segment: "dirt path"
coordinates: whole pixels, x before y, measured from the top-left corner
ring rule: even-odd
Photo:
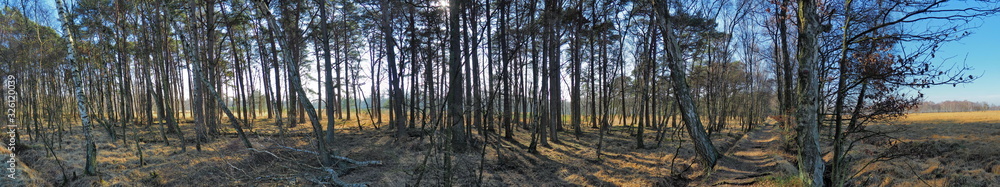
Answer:
[[[791,164],[784,160],[777,154],[780,143],[780,134],[775,125],[766,125],[751,132],[741,139],[721,157],[710,176],[705,177],[692,183],[693,186],[754,186],[759,185],[757,178],[780,174],[794,168]]]

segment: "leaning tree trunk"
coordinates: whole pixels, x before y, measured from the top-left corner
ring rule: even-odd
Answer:
[[[314,107],[309,100],[303,98],[307,98],[303,89],[302,89],[298,67],[292,64],[291,60],[286,60],[286,65],[288,68],[289,79],[291,80],[291,90],[301,98],[297,101],[303,106],[306,113],[309,117],[318,143],[318,151],[322,158],[323,165],[331,165],[332,163],[326,150],[325,145],[325,141],[322,137],[322,132],[321,125]]]
[[[209,94],[216,100],[222,111],[226,114],[230,121],[232,126],[237,132],[238,135],[244,143],[245,147],[249,148],[253,148],[242,128],[242,125],[239,124],[240,120],[235,116],[226,104],[224,100],[220,96],[219,92],[216,92],[214,88],[206,88]],[[204,76],[199,69],[199,63],[194,65],[196,75],[195,76],[197,80],[195,81],[201,81],[201,83],[207,85],[211,85]]]
[[[72,72],[75,96],[77,101],[77,107],[80,116],[85,138],[86,159],[84,171],[85,175],[96,175],[96,159],[97,151],[92,134],[90,132],[91,127],[86,106],[86,100],[83,95],[81,71],[83,65],[75,62],[75,51],[74,49],[75,43],[71,29],[70,31],[71,24],[68,20],[62,0],[56,0],[56,4],[59,16],[62,21],[63,34],[68,40],[66,61],[72,65]]]
[[[240,120],[238,119],[226,105],[224,101],[214,87],[202,72],[202,61],[195,57],[191,64],[192,70],[194,73],[192,81],[203,86],[196,86],[198,90],[200,90],[199,95],[208,94],[207,96],[215,100],[218,105],[227,116],[231,122],[231,124],[247,148],[252,148],[252,146],[245,134],[240,124],[238,124]],[[184,43],[183,49],[189,54],[195,54],[191,52],[195,51],[189,42],[185,39],[184,35],[181,35],[181,42]],[[200,143],[202,140],[200,136],[198,140],[199,144],[197,149],[200,150]],[[201,104],[193,104],[197,106]],[[199,131],[203,131],[203,129],[199,129]],[[196,97],[202,97],[201,95]]]
[[[814,186],[823,186],[823,174],[825,165],[820,151],[817,115],[819,89],[818,64],[818,49],[817,36],[820,32],[819,16],[816,14],[815,0],[798,0],[799,7],[798,11],[799,27],[797,54],[800,69],[797,89],[798,95],[798,105],[796,114],[798,141],[800,148],[798,169],[800,177],[807,184]]]
[[[714,167],[715,163],[719,156],[717,151],[706,133],[697,113],[687,81],[682,63],[681,54],[678,44],[673,35],[672,25],[669,21],[670,16],[666,4],[653,2],[655,11],[660,17],[658,23],[662,29],[661,33],[667,53],[667,66],[670,70],[670,74],[675,95],[682,115],[681,115],[688,128],[687,129],[695,145],[696,151],[708,168]]]
[[[315,138],[317,142],[317,152],[321,158],[321,164],[329,167],[332,163],[332,155],[328,154],[323,135],[323,131],[315,110],[302,88],[298,66],[293,65],[300,59],[296,57],[301,49],[295,44],[300,38],[301,31],[298,30],[298,25],[295,19],[288,19],[281,22],[285,29],[294,29],[292,30],[279,31],[273,31],[278,34],[277,38],[282,38],[282,48],[289,49],[282,52],[285,58],[282,59],[286,67],[286,73],[290,83],[289,86],[291,93],[301,97],[298,101],[308,115],[312,124]],[[262,12],[270,27],[275,29],[280,28],[277,20],[270,11],[266,2],[260,1],[255,1],[255,6]],[[294,12],[300,12],[302,8],[302,2],[296,2],[295,9],[288,9],[289,4],[282,4],[284,8],[282,12],[290,15],[283,15],[295,17]]]

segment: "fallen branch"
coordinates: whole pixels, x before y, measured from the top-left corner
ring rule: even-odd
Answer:
[[[265,150],[261,150],[254,148],[248,148],[248,150],[252,150],[253,151],[262,153],[266,153],[278,159],[291,162],[291,160],[280,157],[273,153]],[[300,165],[301,165],[315,169],[322,169],[320,168],[311,166],[303,164],[302,164],[299,162],[293,162],[296,163],[300,163]]]
[[[330,176],[331,181],[335,184],[339,186],[350,187],[365,187],[369,185],[366,183],[347,183],[339,179],[338,174],[336,171],[331,168],[326,167],[328,168],[323,169],[328,172]]]
[[[323,168],[308,166],[309,167],[325,171],[329,174],[330,180],[333,184],[338,186],[353,187],[362,187],[369,185],[366,183],[348,183],[343,181],[339,179],[339,173],[332,168],[328,167],[321,167]],[[349,163],[359,166],[377,165],[381,165],[383,163],[380,161],[359,161],[349,158],[341,156],[334,155],[330,155],[331,158],[335,159]],[[313,151],[306,150],[280,145],[273,145],[275,146],[295,151],[319,155],[317,152]],[[250,150],[267,153],[279,159],[286,160],[286,159],[281,158],[270,152],[250,148]],[[328,182],[316,181],[312,181],[322,184],[332,184]]]
[[[294,148],[281,145],[275,145],[275,146],[292,150],[302,152],[313,154],[319,155],[317,154],[319,153],[312,151],[306,150]]]
[[[372,164],[376,165],[380,165],[383,163],[380,161],[358,161],[345,157],[341,156],[331,155],[331,157],[336,159],[348,162],[356,165],[363,166],[371,165]]]
[[[344,157],[343,156],[331,155],[330,157],[338,160],[345,161],[349,163],[361,166],[365,166],[374,164],[375,165],[380,165],[383,163],[380,161],[357,161],[350,158]],[[314,154],[318,155],[318,153],[313,151],[306,150],[280,145],[275,145],[275,146],[295,151],[307,153]]]

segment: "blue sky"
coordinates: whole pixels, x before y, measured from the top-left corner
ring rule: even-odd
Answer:
[[[1000,105],[1000,16],[991,16],[969,23],[973,25],[980,25],[980,27],[971,30],[972,34],[959,41],[947,43],[941,46],[934,60],[945,65],[955,63],[959,65],[963,63],[973,68],[968,74],[981,77],[972,83],[966,84],[960,84],[956,86],[948,85],[936,86],[922,90],[926,101],[967,100],[977,102],[988,102],[992,104]]]

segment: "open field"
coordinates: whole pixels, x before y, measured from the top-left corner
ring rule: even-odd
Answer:
[[[973,112],[955,112],[933,113],[915,113],[907,115],[906,117],[898,120],[897,123],[908,124],[945,124],[943,123],[954,124],[979,123],[1000,123],[1000,111],[975,111]]]
[[[1000,184],[1000,111],[982,111],[978,112],[930,113],[915,113],[891,123],[868,127],[874,130],[899,131],[890,134],[894,139],[878,139],[864,142],[855,149],[855,169],[860,170],[854,177],[854,184],[861,186],[994,186]],[[864,167],[867,162],[881,155],[891,155],[888,161],[872,163],[870,166]]]

